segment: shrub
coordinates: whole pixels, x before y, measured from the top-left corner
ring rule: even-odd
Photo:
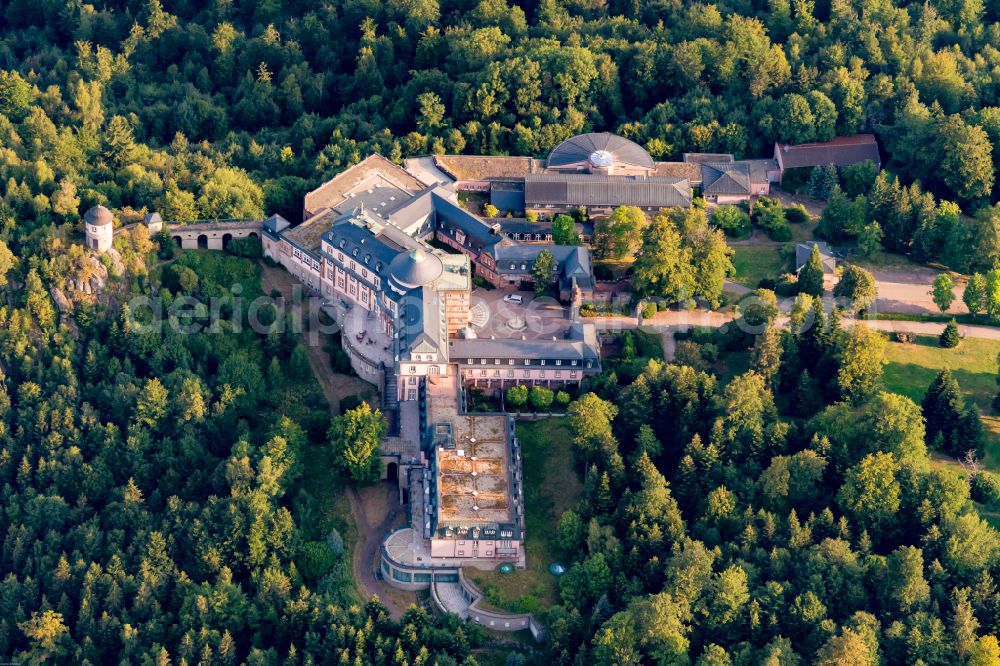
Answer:
[[[897,342],[904,343],[913,343],[916,338],[916,334],[909,332],[895,332],[894,337]]]
[[[810,217],[804,206],[800,204],[795,204],[784,209],[786,221],[793,224],[800,224],[810,222]]]
[[[334,372],[341,374],[349,375],[354,374],[350,358],[340,345],[331,345],[329,351],[331,366]]]
[[[796,295],[799,289],[798,278],[794,273],[787,273],[782,275],[775,281],[773,290],[777,296],[784,297],[790,297]]]
[[[161,231],[154,236],[154,240],[158,246],[157,255],[160,260],[169,260],[174,258],[176,251],[176,245],[170,235],[166,231]]]
[[[954,348],[960,343],[961,339],[957,325],[956,320],[952,319],[946,326],[939,338],[940,345],[944,348]]]
[[[364,401],[360,396],[354,395],[347,396],[340,400],[339,405],[340,413],[343,414],[360,406]]]
[[[971,486],[971,493],[972,499],[978,502],[989,505],[995,505],[1000,502],[1000,475],[986,471],[979,471],[973,479]]]
[[[254,237],[247,237],[245,238],[233,239],[228,242],[225,249],[226,252],[235,256],[243,257],[251,259],[257,259],[263,256],[262,245],[260,238]]]
[[[677,341],[673,362],[678,365],[690,367],[697,371],[706,370],[705,361],[702,352],[702,346],[695,342],[690,340]]]
[[[645,302],[642,306],[641,313],[644,318],[650,318],[654,316],[658,311],[658,305],[654,302]]]
[[[729,237],[745,237],[749,235],[751,230],[750,217],[745,211],[736,206],[723,205],[716,208],[712,215],[711,221]]]
[[[472,280],[473,284],[477,287],[482,288],[487,290],[491,290],[495,289],[494,285],[488,282],[484,277],[480,276],[474,276]]]
[[[296,562],[297,567],[303,578],[309,581],[315,581],[330,572],[336,563],[336,557],[326,543],[321,541],[307,541],[300,546]]]
[[[791,240],[793,235],[790,225],[786,223],[781,223],[770,228],[767,231],[768,236],[771,240],[779,242],[786,242]]]
[[[527,222],[532,223],[537,223],[539,219],[538,213],[533,211],[529,211],[525,213],[525,218]]]
[[[570,400],[570,396],[568,392],[562,390],[558,390],[555,395],[555,403],[560,406],[565,406],[569,404]]]
[[[496,218],[499,214],[499,209],[495,206],[489,203],[483,204],[483,212],[486,217],[491,218]]]
[[[505,398],[508,405],[515,407],[522,407],[527,403],[529,396],[529,392],[527,387],[523,385],[515,385],[506,390]]]
[[[545,411],[551,406],[554,398],[553,392],[548,388],[541,386],[535,386],[530,389],[529,399],[532,405],[539,411]]]

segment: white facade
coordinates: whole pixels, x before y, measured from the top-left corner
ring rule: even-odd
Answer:
[[[86,246],[102,254],[112,247],[113,241],[113,224],[107,224],[97,225],[85,223]]]

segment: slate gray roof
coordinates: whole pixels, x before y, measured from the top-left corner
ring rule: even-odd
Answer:
[[[881,163],[878,146],[873,134],[863,134],[854,136],[836,137],[829,141],[794,145],[775,143],[775,155],[782,169],[815,167],[830,164],[843,166],[860,163],[870,160],[880,167]]]
[[[741,161],[748,166],[751,184],[769,182],[768,171],[778,171],[778,164],[776,160],[772,158],[770,159],[759,159],[745,160]]]
[[[466,236],[465,246],[472,250],[479,252],[499,242],[501,237],[498,233],[498,229],[482,220],[455,203],[436,193],[432,193],[433,207],[438,228],[451,229],[457,229],[463,232]]]
[[[608,176],[585,174],[532,174],[525,177],[525,206],[554,205],[611,206],[630,205],[650,208],[689,207],[691,203],[690,183],[687,179],[633,176]]]
[[[806,242],[797,244],[796,249],[796,270],[797,272],[803,268],[809,259],[814,245],[819,246],[820,257],[823,267],[824,273],[834,274],[836,267],[836,260],[829,245],[824,242]]]
[[[104,226],[113,224],[113,216],[109,209],[100,204],[87,210],[84,215],[84,219],[87,224],[95,226]]]
[[[726,195],[733,196],[749,196],[751,192],[749,168],[745,162],[734,162],[732,163],[702,163],[702,189],[705,196],[713,196]]]
[[[415,248],[407,252],[400,253],[390,262],[389,271],[393,279],[404,288],[413,288],[425,285],[437,279],[443,271],[443,263],[438,257],[419,248]]]
[[[406,358],[411,358],[413,353],[420,353],[432,351],[442,351],[447,355],[447,349],[442,348],[442,339],[446,337],[447,325],[445,316],[442,311],[440,296],[435,289],[423,287],[409,292],[406,296],[400,309],[400,325],[398,329],[400,354]]]
[[[542,244],[507,245],[502,244],[494,247],[490,254],[495,259],[497,273],[503,276],[532,274],[536,257],[544,250],[550,251],[556,263],[556,271],[561,288],[569,289],[574,282],[584,293],[593,290],[593,271],[590,251],[585,247]]]
[[[655,164],[647,151],[634,142],[623,137],[609,133],[588,133],[578,135],[564,141],[555,147],[550,154],[547,161],[547,167],[552,168],[588,161],[591,155],[598,151],[605,151],[610,154],[615,162],[653,169]]]
[[[345,268],[352,259],[359,269],[363,268],[380,277],[384,282],[389,276],[390,263],[403,251],[399,247],[381,242],[373,232],[364,225],[363,215],[359,210],[344,214],[335,219],[330,229],[323,235],[323,239],[336,251],[343,252],[345,259]],[[386,293],[393,297],[393,292],[387,289]]]
[[[472,365],[488,367],[497,365],[493,362],[499,359],[504,367],[509,367],[508,359],[521,360],[578,361],[577,369],[600,370],[600,353],[594,324],[573,324],[562,338],[512,339],[490,339],[486,338],[456,339],[449,340],[449,358],[452,362],[471,367]],[[553,369],[571,369],[575,366],[553,366]],[[589,369],[586,364],[588,360],[592,362]],[[479,363],[483,359],[487,360],[485,364]],[[515,363],[515,368],[523,365]]]

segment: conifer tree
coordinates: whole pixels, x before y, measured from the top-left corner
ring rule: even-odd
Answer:
[[[960,343],[961,338],[956,321],[953,317],[948,323],[940,335],[938,340],[942,348],[954,348]]]

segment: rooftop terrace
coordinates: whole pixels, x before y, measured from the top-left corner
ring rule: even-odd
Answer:
[[[510,523],[515,519],[511,510],[510,471],[507,440],[508,432],[508,417],[500,415],[460,415],[453,419],[454,448],[439,447],[436,452],[437,459],[439,508],[439,527],[446,527],[450,524],[465,525],[476,523]]]

